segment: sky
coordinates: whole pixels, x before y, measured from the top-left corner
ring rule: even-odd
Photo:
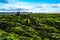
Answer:
[[[59,14],[60,10],[60,0],[0,0],[0,12],[14,12],[12,11],[17,12],[17,11],[26,12],[34,12],[43,13],[47,12],[50,13],[54,13],[58,12]]]

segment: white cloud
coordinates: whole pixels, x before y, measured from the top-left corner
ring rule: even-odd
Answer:
[[[60,12],[60,4],[41,4],[39,5],[32,9],[34,10],[31,11],[36,12]]]
[[[36,3],[32,3],[22,2],[18,2],[12,3],[11,2],[12,2],[14,2],[14,0],[12,0],[10,1],[10,0],[9,0],[9,1],[10,3],[9,3],[5,4],[1,5],[3,4],[0,4],[0,9],[15,9],[20,8],[27,9],[29,10],[24,10],[22,11],[34,12],[60,12],[60,4],[44,4]],[[4,11],[2,10],[0,10],[0,11]]]

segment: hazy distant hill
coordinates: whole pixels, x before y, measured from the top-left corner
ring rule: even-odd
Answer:
[[[0,14],[16,14],[18,12],[0,12]]]

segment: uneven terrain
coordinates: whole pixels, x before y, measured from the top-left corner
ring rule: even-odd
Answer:
[[[18,15],[14,14],[15,15],[6,14],[8,15],[0,15],[0,39],[5,40],[60,40],[60,14],[22,14]]]

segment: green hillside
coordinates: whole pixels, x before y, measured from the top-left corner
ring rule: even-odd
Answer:
[[[0,15],[0,39],[5,40],[60,40],[60,14],[22,14],[18,16],[14,14],[15,15]]]

